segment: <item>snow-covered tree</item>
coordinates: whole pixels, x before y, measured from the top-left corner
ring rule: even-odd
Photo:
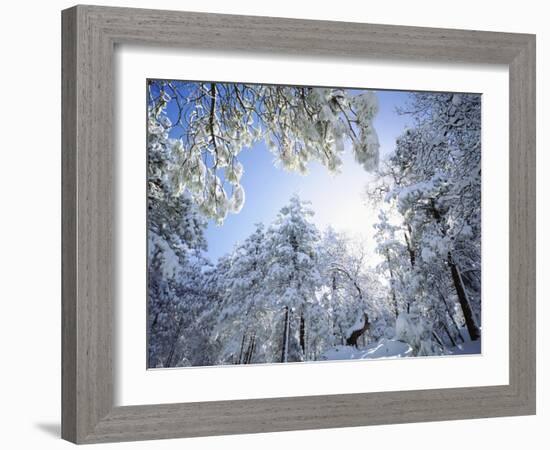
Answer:
[[[410,94],[411,102],[404,114],[410,114],[414,124],[397,139],[394,151],[378,165],[378,143],[372,123],[377,107],[374,94],[343,89],[153,80],[148,85],[148,367],[307,361],[335,359],[446,354],[467,340],[479,340],[481,305],[481,202],[480,95],[429,93]],[[367,196],[378,218],[373,234],[376,255],[358,240],[333,229],[318,230],[310,204],[294,194],[272,223],[258,224],[250,235],[214,264],[206,258],[205,227],[210,218],[221,224],[229,212],[238,213],[244,204],[242,151],[263,140],[274,156],[274,163],[288,170],[306,172],[309,162],[317,161],[333,172],[338,172],[345,145],[353,150],[357,164],[376,172]]]
[[[201,229],[190,231],[187,235],[188,239],[195,235],[201,238],[197,240],[187,240],[164,227],[158,232],[157,227],[151,224],[148,230],[148,346],[149,354],[148,363],[149,367],[167,367],[191,364],[202,358],[203,350],[208,338],[204,330],[199,329],[196,319],[208,305],[208,296],[202,288],[203,284],[202,270],[204,263],[199,253],[203,238]],[[190,202],[187,209],[181,209],[189,214],[193,207]],[[189,216],[183,215],[181,221],[190,221]],[[184,225],[178,223],[178,230],[186,229]],[[183,349],[193,350],[194,354],[190,354]]]
[[[317,228],[310,220],[313,213],[306,202],[302,201],[298,196],[293,196],[288,204],[281,209],[275,221],[268,229],[266,239],[266,252],[271,256],[264,283],[270,301],[278,312],[277,321],[277,337],[276,347],[280,362],[309,360],[311,336],[315,323],[320,319],[316,316],[322,311],[317,306],[316,290],[321,283],[320,275],[317,263],[318,257],[317,247],[320,237]]]
[[[238,364],[248,364],[257,361],[265,361],[269,356],[269,345],[271,325],[272,308],[269,302],[269,296],[264,284],[267,265],[270,259],[269,255],[265,250],[265,232],[263,224],[257,224],[254,232],[226,258],[219,263],[218,288],[222,295],[223,299],[216,319],[215,338],[222,346],[220,361]]]
[[[328,228],[323,235],[320,247],[320,265],[324,282],[326,286],[324,294],[329,307],[332,326],[332,334],[335,344],[357,345],[359,337],[366,343],[367,330],[377,313],[373,308],[373,289],[368,279],[366,255],[362,243],[332,229]]]
[[[377,166],[379,144],[372,122],[377,110],[377,101],[374,93],[368,91],[358,94],[345,89],[223,83],[183,82],[163,80],[150,80],[148,85],[149,131],[154,140],[160,134],[170,148],[170,159],[163,173],[177,195],[186,190],[205,216],[222,222],[229,212],[239,212],[245,201],[245,192],[240,182],[244,169],[239,160],[240,151],[263,139],[276,157],[276,162],[286,169],[305,172],[309,161],[318,161],[334,172],[339,170],[345,142],[351,142],[356,160],[369,171]]]
[[[148,200],[147,204],[148,212],[147,230],[148,236],[148,264],[147,268],[148,288],[148,367],[165,367],[187,365],[208,362],[208,352],[204,351],[208,341],[207,330],[199,328],[197,318],[208,305],[208,297],[202,289],[203,282],[202,269],[205,262],[202,255],[206,247],[204,232],[206,224],[190,197],[186,194],[174,195],[165,174],[173,158],[167,129],[160,123],[149,129],[148,142]]]
[[[379,172],[378,182],[370,191],[380,198],[384,197],[394,215],[399,217],[391,227],[385,219],[379,222],[379,250],[386,258],[386,266],[394,287],[397,280],[402,287],[394,290],[398,307],[408,316],[398,321],[403,325],[413,317],[410,308],[414,305],[415,314],[422,317],[424,341],[423,351],[436,351],[440,348],[456,344],[461,338],[457,323],[463,321],[472,340],[480,339],[478,319],[480,311],[480,174],[481,151],[480,146],[480,99],[479,95],[438,93],[420,93],[411,95],[410,113],[415,121],[415,126],[405,132],[397,141],[395,151]],[[406,304],[406,311],[399,307],[399,302]]]

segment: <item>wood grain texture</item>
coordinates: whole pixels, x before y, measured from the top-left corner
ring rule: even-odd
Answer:
[[[76,132],[77,128],[76,113],[76,73],[75,66],[77,58],[76,49],[76,39],[70,39],[64,38],[62,44],[62,196],[62,435],[67,439],[75,441],[76,418],[76,358],[77,354],[76,315],[77,302],[76,279],[77,260],[76,255],[76,212],[77,208],[76,197]],[[76,10],[72,9],[62,15],[62,36],[75,36],[75,17]]]
[[[62,437],[73,442],[85,443],[261,432],[531,414],[535,413],[535,39],[533,35],[380,25],[85,6],[79,6],[63,11],[62,80],[63,84],[62,193],[63,212],[62,349],[63,356],[62,419]],[[113,113],[113,54],[115,44],[122,43],[177,47],[205,51],[210,50],[354,59],[377,58],[419,61],[508,64],[510,76],[510,384],[503,386],[379,393],[371,393],[194,403],[114,407],[112,363],[115,255],[113,251],[115,201],[113,164],[115,160]]]

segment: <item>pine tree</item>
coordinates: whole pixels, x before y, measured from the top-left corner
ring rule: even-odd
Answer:
[[[392,279],[397,274],[402,287],[395,293],[407,307],[401,325],[406,322],[421,317],[423,326],[423,351],[439,352],[438,348],[454,345],[462,338],[456,322],[464,321],[471,340],[479,339],[480,285],[480,159],[480,99],[478,95],[438,93],[419,93],[411,95],[410,113],[415,121],[415,126],[404,132],[397,141],[395,151],[379,173],[378,185],[373,188],[379,193],[385,192],[385,199],[392,211],[399,213],[400,218],[392,230],[393,238],[387,240],[381,236],[379,250],[387,260],[386,269],[393,269]],[[390,228],[381,221],[380,230]]]
[[[272,226],[267,231],[266,250],[271,256],[265,280],[265,286],[271,302],[277,310],[280,362],[307,360],[311,352],[309,345],[311,324],[315,322],[319,311],[316,291],[322,280],[317,266],[318,255],[317,246],[320,238],[318,230],[310,220],[312,213],[307,202],[303,202],[298,196],[293,196],[288,205],[282,208]]]
[[[204,235],[206,224],[192,200],[184,191],[176,195],[169,180],[164,175],[173,160],[173,156],[166,124],[162,121],[153,120],[151,115],[149,124],[148,145],[148,215],[147,220],[148,250],[147,283],[148,301],[147,305],[148,359],[148,367],[165,367],[200,364],[208,361],[208,353],[204,351],[208,341],[207,330],[200,328],[197,319],[208,306],[208,297],[202,289],[203,285],[202,267],[205,262],[202,254],[206,249],[206,241]]]
[[[265,233],[263,224],[257,224],[253,233],[226,258],[222,259],[218,266],[218,290],[224,294],[219,313],[216,318],[215,337],[222,345],[220,361],[237,364],[247,364],[257,361],[264,361],[268,356],[271,321],[271,311],[264,283],[269,256],[265,250]]]

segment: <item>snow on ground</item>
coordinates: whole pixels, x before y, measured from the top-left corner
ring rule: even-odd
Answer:
[[[481,354],[481,340],[473,341],[466,340],[466,342],[450,349],[449,352],[452,355],[462,355],[477,354]]]
[[[376,343],[370,344],[362,348],[357,348],[350,346],[342,345],[336,346],[322,354],[319,360],[323,361],[340,360],[354,360],[369,359],[392,358],[409,357],[413,356],[413,348],[408,344],[398,340],[382,338]],[[467,341],[459,346],[448,349],[447,355],[460,355],[481,354],[481,340],[476,341]]]
[[[365,347],[358,349],[354,347],[342,345],[334,347],[321,355],[320,360],[341,360],[364,359],[390,358],[411,356],[413,349],[407,344],[400,341],[383,338],[376,343],[370,344]]]

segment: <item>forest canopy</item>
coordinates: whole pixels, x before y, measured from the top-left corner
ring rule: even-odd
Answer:
[[[373,123],[379,107],[376,93],[370,90],[162,80],[148,80],[148,172],[148,364],[149,368],[439,355],[479,352],[481,336],[481,104],[479,94],[410,93],[407,107],[398,113],[409,116],[413,124],[396,139],[392,152],[380,159],[378,136]],[[256,168],[242,165],[242,150],[256,151],[258,141],[265,143],[278,167],[306,175],[313,160],[337,175],[347,150],[365,171],[364,206],[377,220],[373,234],[377,262],[355,238],[332,228],[320,229],[313,220],[315,212],[306,198],[291,196],[273,220],[258,223],[248,237],[215,262],[208,258],[205,231],[209,219],[218,222],[221,233],[228,214],[239,214],[247,201],[241,181],[244,173]]]
[[[245,194],[240,182],[244,169],[238,158],[242,150],[261,140],[265,142],[275,157],[275,163],[288,170],[306,173],[309,162],[315,160],[326,166],[329,171],[337,172],[341,164],[341,158],[346,142],[351,143],[356,160],[369,171],[377,167],[379,146],[377,136],[372,125],[372,120],[377,111],[376,97],[369,90],[355,96],[343,89],[224,83],[190,83],[158,80],[148,82],[149,103],[148,144],[150,166],[162,158],[162,166],[155,167],[155,173],[149,179],[151,189],[161,189],[157,185],[164,177],[175,195],[187,193],[205,217],[217,219],[221,223],[229,212],[238,213],[243,206]]]

